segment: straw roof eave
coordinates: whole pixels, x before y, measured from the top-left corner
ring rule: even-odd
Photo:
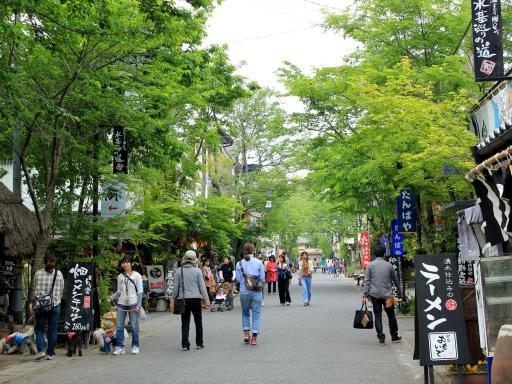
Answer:
[[[4,235],[5,245],[4,254],[9,257],[19,258],[34,255],[35,247],[39,230],[35,215],[21,202],[23,200],[10,191],[0,181],[0,232]]]

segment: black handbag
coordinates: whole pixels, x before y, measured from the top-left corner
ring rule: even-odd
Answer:
[[[50,293],[34,298],[34,302],[32,308],[34,312],[45,313],[51,311],[54,307],[54,299],[53,292],[55,284],[57,274],[58,270],[55,270],[51,288]]]
[[[174,304],[173,313],[177,315],[180,315],[185,313],[185,299],[184,280],[183,267],[181,267],[181,286],[183,294],[183,298],[179,299],[180,286],[178,286],[178,290]]]
[[[356,310],[353,325],[354,328],[359,329],[373,329],[373,314],[372,312],[367,310],[367,306],[365,301],[362,305],[360,310]]]

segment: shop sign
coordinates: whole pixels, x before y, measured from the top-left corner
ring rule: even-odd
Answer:
[[[419,353],[420,365],[425,366],[455,364],[467,364],[470,360],[464,316],[458,278],[458,267],[456,254],[441,254],[439,255],[419,255],[414,258],[416,277],[416,336],[417,344],[415,348]]]
[[[157,295],[165,294],[165,282],[164,267],[161,265],[152,265],[148,266],[147,265],[148,281],[149,292]]]
[[[475,280],[474,261],[466,261],[462,260],[459,256],[458,261],[458,268],[459,284],[474,284]]]
[[[398,223],[397,219],[393,219],[392,222],[392,255],[396,256],[405,254],[404,253],[404,248],[403,243],[404,239],[404,235],[401,234],[398,229]]]
[[[502,78],[504,73],[503,66],[503,51],[502,36],[501,13],[501,4],[500,0],[471,0],[472,8],[472,22],[474,57],[474,68],[476,81],[493,81],[497,78]]]
[[[95,263],[83,262],[73,263],[68,266],[67,281],[67,289],[64,328],[65,332],[92,331],[95,329],[95,311],[99,314],[99,305],[96,288],[95,267]]]
[[[361,259],[362,269],[366,268],[369,264],[371,260],[370,250],[369,237],[369,233],[367,232],[362,232],[360,236]]]
[[[128,153],[127,136],[125,128],[122,126],[115,126],[113,133],[113,143],[114,147],[113,154],[113,174],[121,173],[128,174]]]
[[[416,232],[416,227],[417,217],[415,195],[415,191],[408,189],[401,191],[397,198],[397,210],[398,232],[401,233],[405,233]]]
[[[124,183],[116,183],[108,185],[104,188],[102,201],[101,202],[101,217],[114,217],[126,214],[126,197],[127,185]]]

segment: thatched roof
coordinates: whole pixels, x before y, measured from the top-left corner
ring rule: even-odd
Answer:
[[[36,241],[39,229],[35,215],[27,207],[22,204],[22,199],[17,196],[8,189],[5,185],[0,182],[0,233],[4,233],[5,243],[5,255],[12,257],[22,257],[31,255],[34,253]]]

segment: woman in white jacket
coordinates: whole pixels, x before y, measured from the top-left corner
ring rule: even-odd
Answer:
[[[141,275],[137,272],[132,270],[133,265],[132,256],[125,255],[120,262],[123,273],[118,274],[117,283],[117,291],[110,297],[110,301],[116,305],[117,311],[117,332],[116,330],[117,346],[114,355],[121,355],[125,354],[124,334],[125,322],[128,313],[132,337],[132,345],[131,354],[139,354],[140,347],[139,342],[139,328],[138,324],[139,316],[139,309],[142,305],[143,290],[142,279]]]

